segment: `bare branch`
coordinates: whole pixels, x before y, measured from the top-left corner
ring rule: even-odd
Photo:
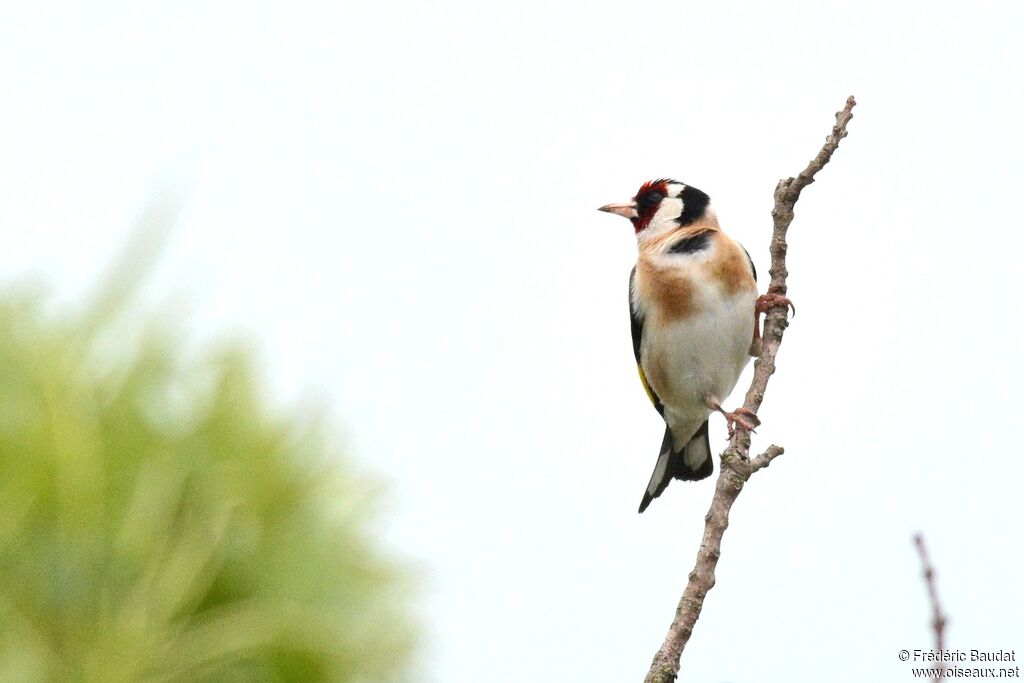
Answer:
[[[752,472],[755,472],[766,467],[768,467],[773,459],[784,453],[784,449],[781,447],[773,444],[764,452],[753,459],[750,464]]]
[[[729,522],[728,515],[735,500],[752,473],[766,467],[784,451],[774,444],[753,460],[749,460],[750,434],[742,428],[737,428],[729,446],[720,458],[722,464],[709,510],[705,517],[705,529],[695,564],[663,644],[655,656],[644,683],[670,683],[676,680],[680,665],[680,658],[702,609],[705,597],[715,583],[715,571],[720,554],[722,538]],[[827,164],[839,143],[847,134],[846,128],[851,118],[855,100],[851,95],[842,111],[836,113],[836,123],[821,149],[799,176],[779,181],[775,191],[775,204],[772,214],[774,226],[770,249],[771,261],[769,293],[784,295],[787,290],[786,254],[787,250],[786,233],[793,218],[794,206],[803,188],[813,182],[815,174]],[[756,412],[763,400],[769,378],[775,371],[775,360],[788,320],[788,308],[780,304],[770,309],[766,316],[761,354],[755,364],[754,376],[745,398],[744,407]]]
[[[932,626],[935,636],[935,650],[940,653],[945,650],[944,633],[947,621],[942,609],[936,586],[934,569],[930,561],[922,533],[916,533],[913,538],[919,554],[923,570],[923,575],[932,609]],[[937,683],[943,675],[946,667],[945,661],[940,661],[937,675],[932,680]]]

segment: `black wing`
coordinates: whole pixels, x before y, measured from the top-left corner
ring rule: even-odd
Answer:
[[[664,415],[664,407],[661,401],[649,384],[641,363],[641,346],[643,330],[643,318],[635,308],[633,302],[633,292],[636,268],[634,267],[630,273],[629,284],[629,305],[633,348],[639,376],[642,384],[649,398],[659,414]]]
[[[755,265],[748,251],[741,245],[740,245],[746,255],[751,268],[752,274],[756,283],[757,277],[757,273]]]
[[[759,357],[762,349],[762,343],[758,326],[759,324],[755,314],[755,329],[750,348],[748,352],[751,357]],[[740,246],[747,258],[756,284],[757,279],[757,274],[755,265],[748,251],[741,244]]]

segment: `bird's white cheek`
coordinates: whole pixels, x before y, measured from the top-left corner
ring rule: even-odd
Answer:
[[[674,226],[674,221],[682,215],[683,209],[683,203],[681,199],[668,197],[663,199],[651,222],[652,225],[670,225]]]
[[[676,230],[679,226],[675,221],[682,213],[683,202],[676,198],[666,198],[662,202],[646,228],[637,235],[639,242],[654,240],[669,232]]]

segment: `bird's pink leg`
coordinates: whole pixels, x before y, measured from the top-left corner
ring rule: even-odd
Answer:
[[[711,395],[705,401],[707,406],[712,409],[723,414],[727,421],[728,438],[732,438],[734,434],[736,424],[748,431],[753,432],[761,423],[755,412],[742,406],[734,411],[725,411],[718,400]]]
[[[785,306],[792,310],[792,314],[795,315],[795,306],[790,299],[782,295],[775,293],[770,292],[759,296],[755,303],[755,314],[754,335],[752,349],[756,349],[760,352],[761,340],[761,315],[766,313],[772,308],[776,306]]]

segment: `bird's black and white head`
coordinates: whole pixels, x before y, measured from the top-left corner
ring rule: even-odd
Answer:
[[[644,183],[631,201],[619,204],[610,204],[602,206],[599,210],[619,215],[630,219],[633,224],[638,240],[656,236],[693,224],[707,217],[711,213],[709,196],[702,191],[675,180],[662,178]]]

